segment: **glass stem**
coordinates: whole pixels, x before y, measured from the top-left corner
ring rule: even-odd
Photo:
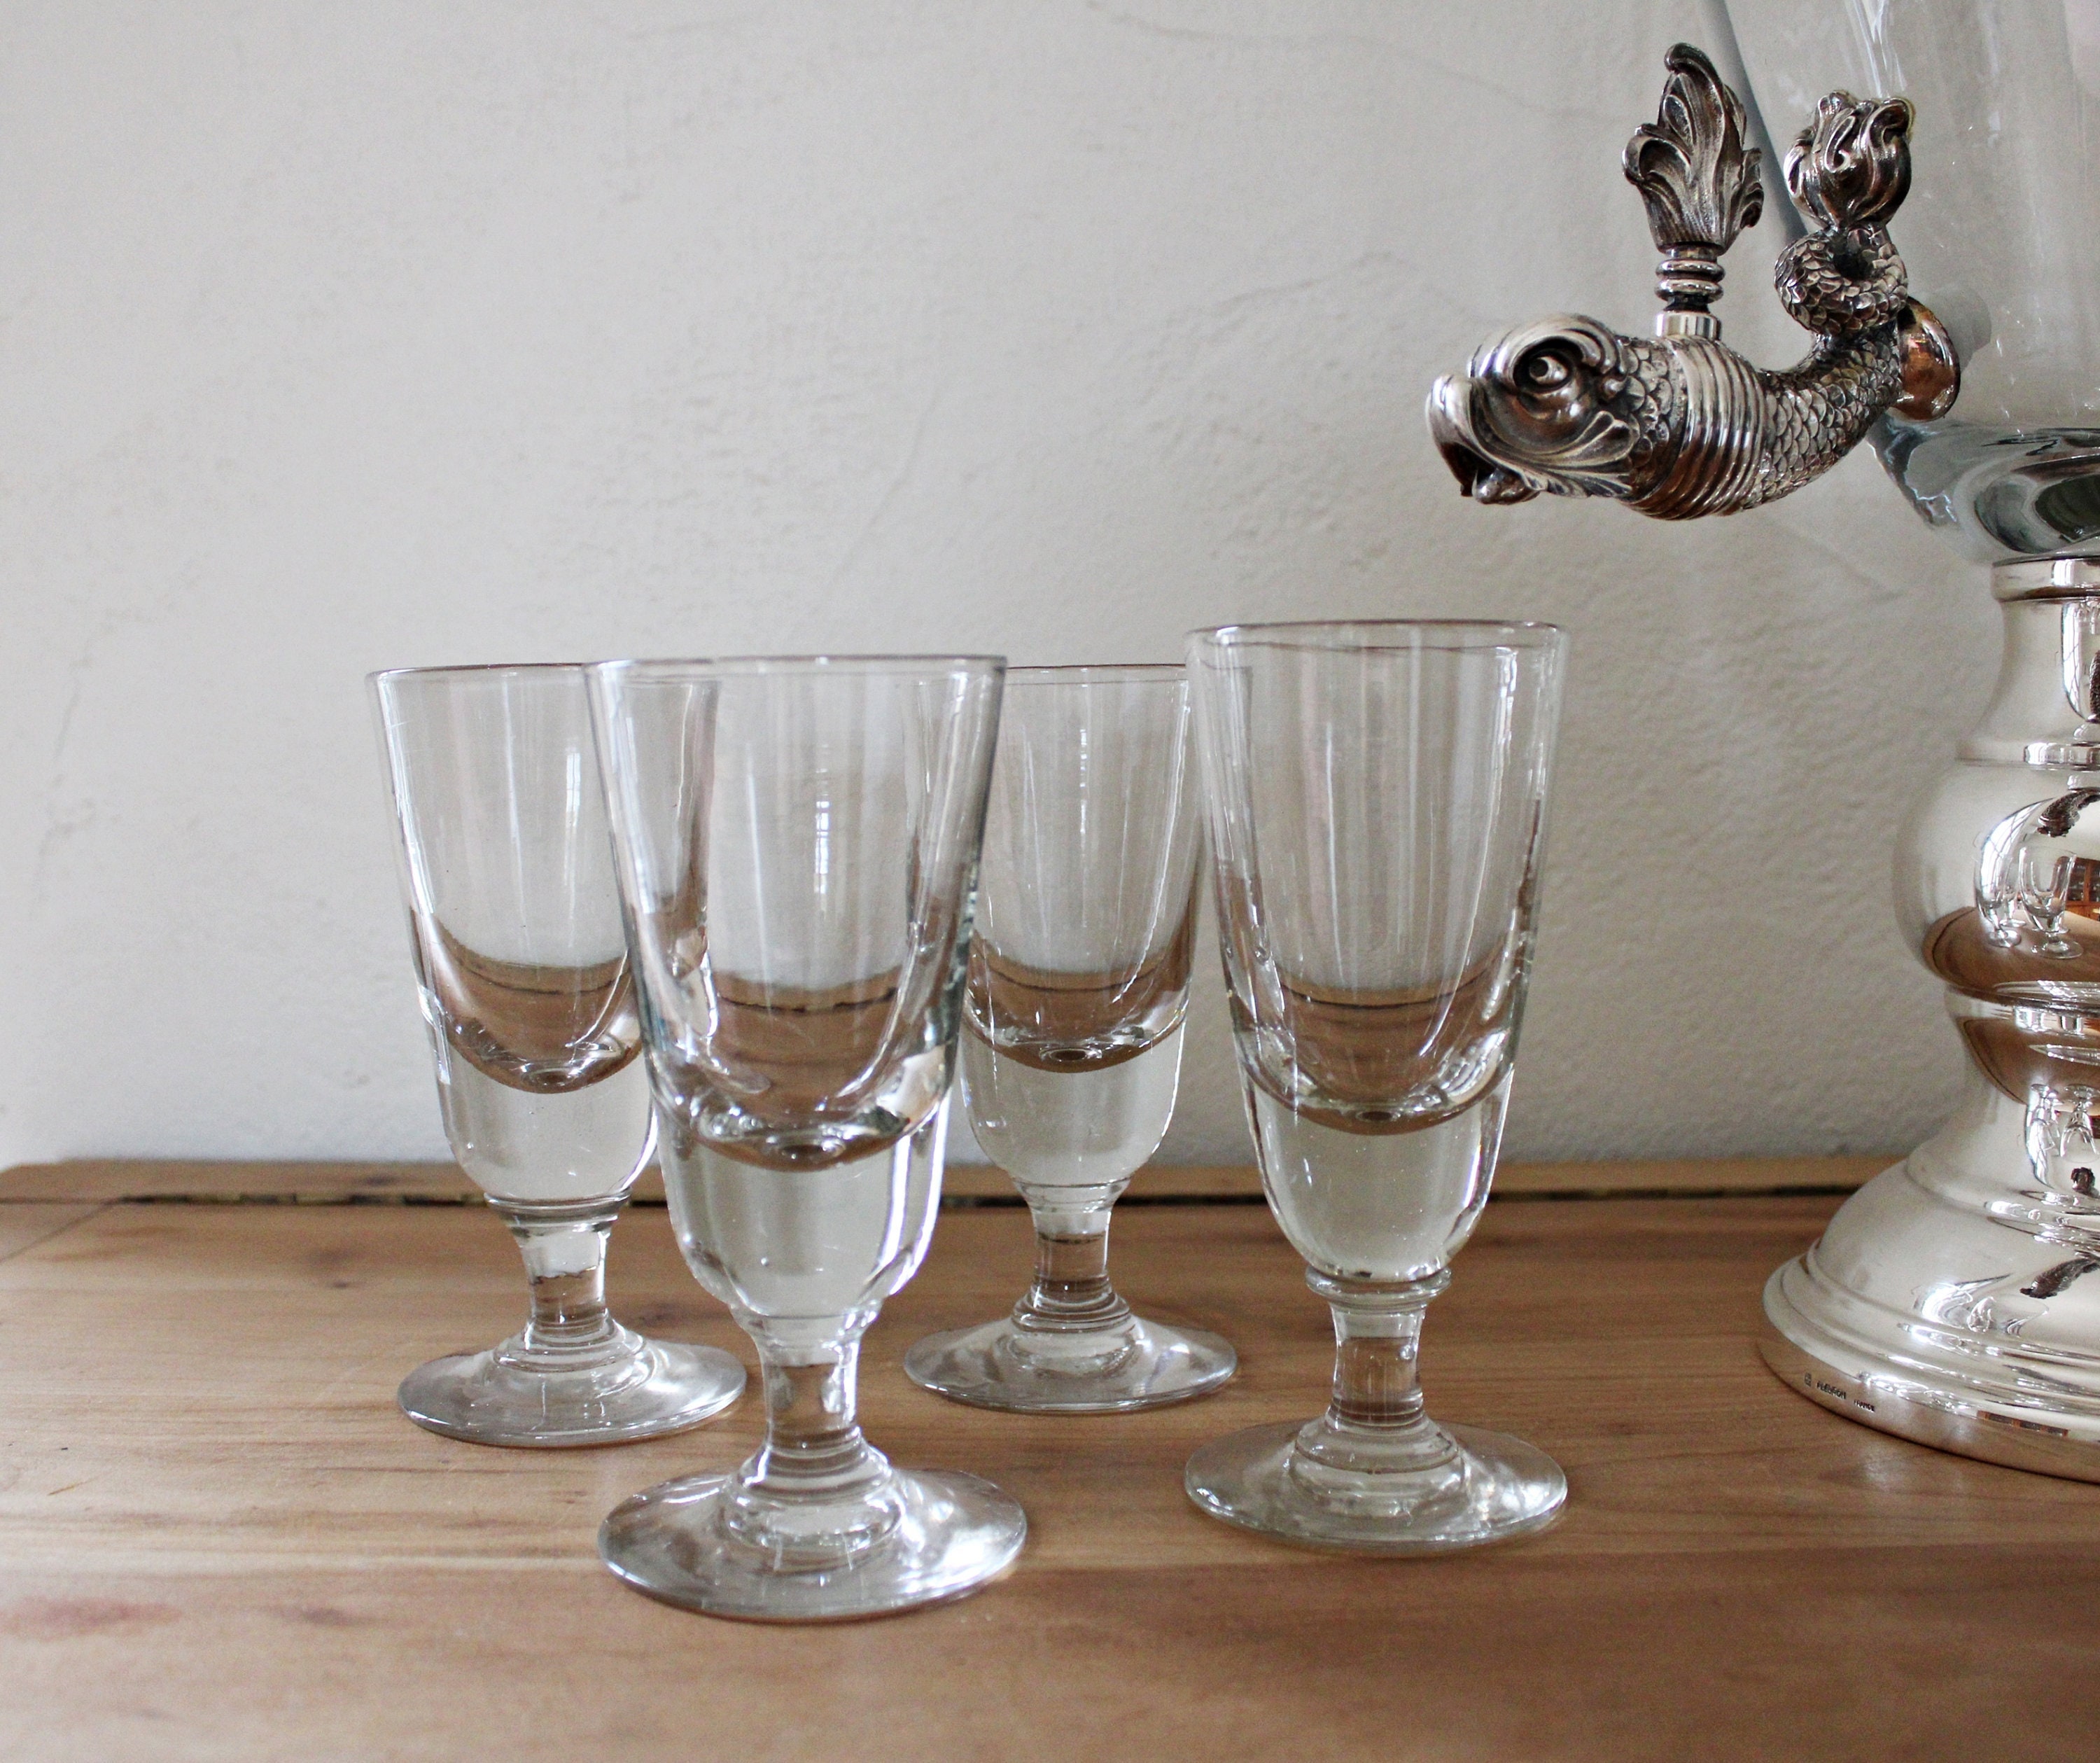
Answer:
[[[1298,1454],[1327,1468],[1358,1472],[1406,1471],[1431,1468],[1454,1459],[1456,1451],[1447,1436],[1427,1417],[1417,1375],[1418,1350],[1424,1310],[1449,1282],[1449,1272],[1440,1270],[1419,1280],[1392,1282],[1343,1279],[1308,1270],[1308,1284],[1330,1305],[1336,1342],[1330,1403],[1326,1413],[1300,1431]]]
[[[765,1441],[736,1474],[723,1518],[730,1532],[786,1566],[810,1566],[840,1563],[862,1552],[893,1527],[897,1514],[882,1496],[892,1478],[888,1460],[865,1440],[857,1419],[857,1368],[862,1323],[792,1322],[739,1316],[758,1349],[768,1416]]]
[[[1112,1200],[1081,1207],[1030,1204],[1036,1238],[1035,1272],[1029,1292],[1015,1307],[1012,1321],[1021,1331],[1045,1333],[1092,1333],[1115,1329],[1131,1317],[1130,1307],[1115,1291],[1106,1272]]]
[[[491,1200],[518,1244],[530,1282],[532,1310],[524,1330],[505,1346],[508,1355],[525,1363],[564,1368],[613,1357],[627,1349],[627,1332],[611,1317],[605,1301],[605,1265],[609,1232],[624,1202],[615,1199],[567,1204],[541,1204]]]

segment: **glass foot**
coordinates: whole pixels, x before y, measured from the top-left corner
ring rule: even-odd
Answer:
[[[1109,1331],[1024,1333],[1010,1319],[926,1337],[909,1350],[903,1364],[907,1376],[921,1387],[964,1403],[1011,1412],[1085,1414],[1146,1409],[1185,1401],[1222,1387],[1238,1368],[1235,1349],[1220,1336],[1199,1330],[1185,1330],[1135,1319]]]
[[[411,1420],[431,1431],[467,1442],[506,1447],[566,1447],[610,1444],[676,1433],[698,1425],[730,1407],[744,1389],[747,1374],[737,1358],[712,1347],[647,1339],[623,1329],[633,1350],[589,1365],[548,1368],[514,1357],[510,1345],[432,1360],[411,1373],[399,1387],[399,1406]]]
[[[789,1566],[772,1553],[727,1535],[722,1519],[735,1476],[719,1474],[680,1478],[648,1489],[616,1506],[600,1527],[600,1557],[621,1580],[660,1600],[710,1615],[748,1619],[805,1622],[850,1619],[887,1614],[964,1595],[997,1577],[1018,1555],[1026,1533],[1023,1509],[995,1486],[970,1474],[890,1470],[883,1501],[896,1518],[877,1539],[832,1566]]]
[[[1247,1429],[1215,1441],[1193,1454],[1185,1472],[1185,1488],[1199,1509],[1226,1522],[1289,1542],[1312,1547],[1372,1553],[1426,1553],[1465,1549],[1533,1533],[1554,1522],[1564,1505],[1567,1490],[1564,1472],[1544,1451],[1508,1435],[1458,1425],[1440,1428],[1454,1448],[1434,1465],[1401,1471],[1339,1471],[1307,1460],[1296,1449],[1304,1423],[1290,1422]]]

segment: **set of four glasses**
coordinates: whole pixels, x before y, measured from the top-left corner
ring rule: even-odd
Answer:
[[[802,1621],[871,1615],[959,1595],[997,1575],[1023,1545],[1022,1509],[982,1478],[892,1465],[855,1423],[858,1344],[933,1236],[955,1070],[979,1145],[1013,1178],[1038,1234],[1036,1276],[1010,1317],[921,1340],[905,1363],[920,1386],[982,1407],[1077,1416],[1152,1407],[1218,1389],[1237,1366],[1224,1339],[1135,1317],[1107,1278],[1110,1209],[1167,1129],[1177,1089],[1207,813],[1220,942],[1242,1091],[1268,1203],[1335,1322],[1334,1397],[1323,1416],[1236,1433],[1195,1453],[1185,1485],[1205,1512],[1310,1545],[1394,1554],[1464,1547],[1542,1528],[1565,1500],[1558,1466],[1520,1440],[1428,1420],[1414,1376],[1420,1321],[1488,1198],[1529,973],[1564,640],[1543,625],[1395,622],[1224,627],[1193,635],[1185,665],[1012,669],[982,657],[832,657],[414,669],[373,676],[421,999],[451,1147],[519,1242],[532,1288],[527,1327],[499,1347],[423,1365],[400,1386],[406,1413],[435,1432],[498,1446],[602,1445],[676,1432],[721,1412],[744,1387],[742,1364],[716,1349],[642,1338],[613,1320],[603,1298],[607,1235],[640,1172],[660,1160],[677,1240],[693,1274],[752,1338],[762,1372],[768,1431],[741,1468],[650,1487],[605,1518],[599,1551],[615,1574],[660,1599],[721,1615]]]

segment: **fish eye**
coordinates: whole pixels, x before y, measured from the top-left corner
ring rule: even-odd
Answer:
[[[1539,392],[1555,391],[1567,384],[1572,376],[1569,365],[1555,353],[1543,349],[1530,352],[1519,365],[1518,377],[1522,390]]]

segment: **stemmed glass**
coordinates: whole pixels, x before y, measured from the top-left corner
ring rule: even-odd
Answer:
[[[898,1469],[863,1439],[855,1416],[858,1344],[881,1305],[920,1265],[935,1222],[970,913],[1004,664],[983,658],[851,658],[607,664],[593,670],[593,706],[640,989],[673,1223],[693,1275],[729,1307],[758,1348],[769,1412],[765,1444],[736,1471],[669,1481],[624,1502],[603,1522],[599,1550],[615,1574],[661,1599],[718,1615],[783,1620],[870,1615],[960,1594],[997,1575],[1021,1549],[1026,1522],[1019,1505],[975,1476]]]
[[[1462,1548],[1542,1528],[1565,1501],[1565,1478],[1547,1456],[1515,1438],[1429,1420],[1415,1378],[1423,1310],[1440,1291],[1486,1200],[1499,1146],[1531,957],[1545,806],[1565,643],[1556,629],[1530,624],[1365,622],[1229,627],[1193,634],[1189,651],[1215,857],[1219,915],[1235,1044],[1264,1185],[1272,1209],[1332,1313],[1337,1342],[1330,1405],[1319,1419],[1259,1427],[1213,1442],[1189,1459],[1185,1486],[1199,1508],[1226,1521],[1304,1544],[1396,1554]]]
[[[2083,952],[2080,945],[2064,935],[2063,924],[2075,870],[2075,859],[2068,855],[2040,859],[2032,847],[2023,847],[2018,853],[2022,903],[2042,939],[2040,953],[2057,959],[2076,959]]]
[[[962,1045],[963,1090],[977,1142],[1007,1170],[1030,1208],[1037,1238],[1035,1279],[1009,1318],[923,1338],[906,1357],[906,1372],[924,1388],[979,1406],[1031,1412],[1093,1412],[1155,1407],[1203,1394],[1230,1379],[1237,1358],[1220,1336],[1137,1319],[1111,1285],[1106,1267],[1110,1208],[1162,1139],[1176,1103],[1195,914],[1201,814],[1189,751],[1188,683],[1180,667],[1094,666],[1009,669],[979,881]]]
[[[737,1359],[713,1348],[646,1339],[615,1321],[604,1302],[604,1262],[610,1228],[655,1144],[636,1001],[626,952],[581,669],[570,665],[397,670],[371,678],[395,815],[420,996],[434,1055],[443,1121],[453,1154],[513,1231],[528,1270],[532,1310],[523,1331],[492,1350],[442,1358],[414,1371],[399,1387],[400,1406],[420,1425],[460,1439],[510,1446],[588,1446],[655,1436],[697,1425],[731,1404],[746,1382]]]

